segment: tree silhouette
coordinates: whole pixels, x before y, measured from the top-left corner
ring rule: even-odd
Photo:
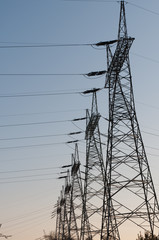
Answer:
[[[148,231],[144,233],[144,237],[141,233],[142,232],[139,233],[137,239],[135,240],[159,240],[159,236],[154,235],[152,236],[150,232],[149,233]]]

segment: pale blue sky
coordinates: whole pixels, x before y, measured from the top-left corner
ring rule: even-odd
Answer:
[[[14,98],[0,98],[0,126],[1,133],[0,137],[0,172],[45,168],[50,168],[50,170],[7,173],[0,173],[0,190],[1,194],[0,215],[0,221],[3,225],[1,230],[5,234],[13,235],[12,240],[33,240],[43,235],[43,228],[48,232],[55,229],[55,221],[49,218],[59,195],[63,181],[56,179],[60,171],[59,166],[70,163],[74,145],[67,146],[66,144],[53,145],[40,147],[29,147],[14,149],[1,149],[17,146],[23,146],[56,143],[62,143],[72,140],[69,136],[46,137],[15,140],[3,140],[1,139],[35,136],[39,135],[43,136],[57,134],[65,134],[80,130],[70,122],[29,126],[7,127],[1,125],[37,122],[45,122],[59,120],[69,120],[85,116],[85,109],[90,108],[91,98],[76,94],[72,95]],[[105,2],[38,0],[0,0],[0,46],[6,45],[48,43],[56,44],[85,43],[95,43],[101,41],[116,39],[117,35],[119,12],[119,2]],[[130,54],[131,65],[138,120],[140,124],[147,153],[157,193],[159,197],[159,179],[158,174],[159,160],[159,151],[150,147],[159,148],[159,137],[150,134],[159,135],[159,93],[159,79],[158,75],[159,63],[159,0],[129,0],[126,9],[127,22],[129,35],[135,38]],[[106,60],[105,49],[97,50],[89,47],[27,48],[0,49],[0,74],[5,73],[84,73],[106,69]],[[58,92],[83,91],[91,88],[104,86],[104,77],[96,79],[88,79],[80,76],[0,76],[0,95],[36,92]],[[107,117],[108,104],[106,91],[101,91],[99,95],[99,110],[103,116]],[[83,165],[85,160],[84,154],[85,146],[83,141],[79,145],[81,161]],[[108,127],[102,123],[101,132],[106,133]],[[76,124],[84,130],[86,122],[80,122]],[[83,139],[85,134],[77,136],[77,139]],[[14,183],[1,183],[11,181],[23,181]],[[36,179],[44,180],[25,182],[24,181]],[[42,175],[36,176],[27,177],[30,175]],[[138,4],[136,6],[129,3]]]

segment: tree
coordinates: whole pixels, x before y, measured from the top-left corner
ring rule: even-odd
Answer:
[[[139,233],[137,239],[135,240],[159,240],[159,234],[157,237],[156,235],[152,236],[150,232],[148,232],[148,231],[144,233],[144,237],[141,233],[142,232]]]

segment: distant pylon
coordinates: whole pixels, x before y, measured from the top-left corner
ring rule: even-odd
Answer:
[[[58,240],[60,239],[59,232],[60,234],[61,217],[61,211],[60,200],[60,196],[57,201],[57,204],[55,209],[56,211],[56,215],[55,213],[56,217],[56,227],[55,234],[55,238]]]
[[[98,112],[97,102],[96,89],[93,89],[92,92],[93,93],[92,100],[91,115],[87,109],[86,116],[86,130],[85,134],[86,142],[86,164],[85,169],[84,192],[84,200],[82,217],[81,240],[90,239],[100,239],[101,228],[102,212],[103,201],[104,185],[104,179],[105,173],[103,160],[102,147],[99,128],[99,123],[100,115]]]
[[[126,22],[124,1],[121,1],[120,17],[119,21],[118,40],[116,48],[113,54],[108,44],[107,47],[107,74],[105,87],[108,88],[109,94],[109,116],[108,137],[107,146],[106,169],[106,176],[107,188],[105,192],[104,201],[105,205],[103,209],[103,216],[102,239],[112,240],[119,240],[120,238],[128,238],[127,234],[132,235],[134,240],[140,230],[148,231],[154,236],[155,229],[159,229],[159,206],[149,166],[136,114],[133,92],[132,81],[129,58],[129,51],[134,39],[128,36]],[[120,231],[120,237],[116,232]]]
[[[83,195],[82,182],[81,178],[80,165],[78,147],[77,142],[75,145],[75,152],[76,153],[72,154],[72,158],[71,177],[71,189],[70,208],[69,227],[69,238],[78,240],[80,239],[81,221],[82,212],[83,200]]]
[[[61,240],[61,239],[63,240],[66,233],[67,234],[68,232],[66,226],[67,226],[66,219],[66,203],[64,195],[64,186],[62,186],[61,194],[60,199],[60,211],[56,212],[58,213],[57,219],[58,221],[56,225],[57,229],[56,231],[57,233],[57,240]]]
[[[69,224],[70,206],[70,191],[71,187],[70,180],[70,174],[68,169],[67,174],[67,176],[64,176],[65,180],[65,186],[62,186],[61,194],[60,199],[57,204],[57,212],[56,227],[56,231],[57,239],[60,240],[64,240],[68,239],[69,233]]]

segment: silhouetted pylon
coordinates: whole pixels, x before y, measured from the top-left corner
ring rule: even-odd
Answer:
[[[69,237],[74,239],[79,240],[80,238],[81,226],[81,222],[83,203],[83,193],[81,176],[80,167],[79,154],[78,150],[78,146],[79,145],[75,144],[75,152],[76,153],[72,154],[72,158],[71,177],[71,189],[70,208],[69,229],[70,235],[69,233]]]
[[[104,179],[105,173],[103,159],[102,149],[102,145],[100,136],[99,125],[100,114],[98,112],[97,102],[96,89],[91,90],[93,94],[92,101],[91,114],[87,109],[86,114],[86,130],[85,134],[86,144],[86,164],[85,168],[84,191],[84,200],[82,217],[81,240],[90,239],[100,239],[101,228],[102,214],[103,199],[104,189]]]
[[[129,58],[129,51],[134,39],[135,38],[128,37],[126,22],[124,1],[121,1],[120,18],[119,23],[118,40],[116,48],[113,54],[108,44],[107,47],[107,70],[106,83],[105,87],[108,88],[109,94],[109,115],[108,138],[107,146],[106,169],[106,182],[107,186],[104,195],[103,221],[102,230],[102,239],[112,240],[119,240],[120,236],[128,238],[127,234],[134,235],[134,240],[140,230],[149,231],[153,235],[156,227],[158,230],[159,224],[159,219],[158,217],[159,207],[155,190],[145,150],[136,114],[133,92],[132,81]]]

